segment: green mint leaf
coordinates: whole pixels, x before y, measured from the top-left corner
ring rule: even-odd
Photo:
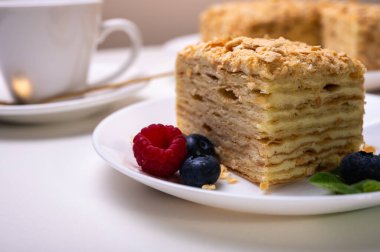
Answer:
[[[339,176],[328,172],[321,172],[315,174],[309,178],[309,182],[315,186],[332,191],[332,192],[340,194],[350,194],[361,193],[362,191],[357,188],[354,187],[346,184],[341,180]]]
[[[362,192],[373,192],[380,191],[380,181],[372,180],[364,180],[352,185],[352,187],[357,189],[361,191]]]

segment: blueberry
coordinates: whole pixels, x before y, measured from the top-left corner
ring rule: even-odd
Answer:
[[[213,156],[207,155],[201,155],[196,157],[192,156],[187,158],[180,168],[180,176],[184,184],[191,186],[197,187],[201,187],[207,184],[214,184],[218,179],[220,175],[221,170],[219,161]]]
[[[191,134],[187,136],[186,135],[187,149],[187,156],[189,157],[191,156],[208,155],[216,156],[215,149],[213,143],[206,137],[202,135],[198,134]]]
[[[373,153],[368,153],[362,151],[358,152],[352,153],[343,158],[340,165],[340,174],[344,181],[349,184],[353,184],[366,179],[380,180],[380,157],[372,154]]]

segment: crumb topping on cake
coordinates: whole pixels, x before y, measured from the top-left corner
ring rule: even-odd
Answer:
[[[230,72],[242,72],[248,75],[258,75],[262,78],[271,80],[276,78],[292,76],[303,76],[313,74],[328,75],[351,74],[353,78],[362,76],[365,71],[365,67],[358,60],[352,59],[344,53],[338,53],[332,50],[327,49],[323,49],[319,46],[310,46],[304,43],[298,42],[293,42],[283,38],[270,39],[238,37],[230,39],[220,39],[189,46],[181,52],[178,56],[194,60],[207,61],[217,67],[220,67]]]

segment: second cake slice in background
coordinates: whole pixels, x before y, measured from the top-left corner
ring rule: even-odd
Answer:
[[[258,38],[266,36],[273,38],[284,37],[291,40],[304,42],[313,45],[320,45],[320,27],[318,3],[313,1],[305,0],[283,0],[279,1],[271,0],[260,0],[249,2],[238,2],[226,3],[212,6],[202,13],[200,23],[200,29],[203,42],[217,38],[226,38],[240,36],[245,36],[254,38]]]
[[[352,57],[359,59],[369,70],[375,70],[380,69],[380,5],[376,4],[352,3],[332,2],[323,6],[325,7],[321,9],[321,15],[323,46],[332,49],[345,52]]]

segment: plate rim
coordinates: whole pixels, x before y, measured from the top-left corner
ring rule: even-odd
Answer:
[[[136,171],[126,165],[122,165],[109,158],[102,151],[101,143],[98,140],[103,130],[113,118],[118,117],[130,110],[138,109],[147,105],[148,104],[154,104],[158,102],[166,102],[175,98],[176,97],[170,96],[153,99],[140,102],[119,110],[109,115],[98,124],[93,133],[92,138],[92,143],[96,152],[104,160],[113,168],[137,181],[136,177],[140,179],[139,182],[151,187],[153,187],[140,180],[147,180],[150,182],[155,183],[161,186],[167,186],[186,191],[211,195],[219,197],[236,198],[259,201],[273,201],[302,202],[314,202],[318,201],[329,202],[340,202],[350,200],[361,200],[365,199],[370,200],[379,200],[378,206],[380,203],[380,192],[373,192],[357,194],[341,195],[328,194],[326,195],[312,195],[314,196],[300,195],[296,196],[292,195],[283,195],[259,194],[250,195],[248,194],[237,195],[232,193],[215,190],[216,191],[205,190],[171,182]],[[378,121],[370,124],[367,127],[378,124]]]

